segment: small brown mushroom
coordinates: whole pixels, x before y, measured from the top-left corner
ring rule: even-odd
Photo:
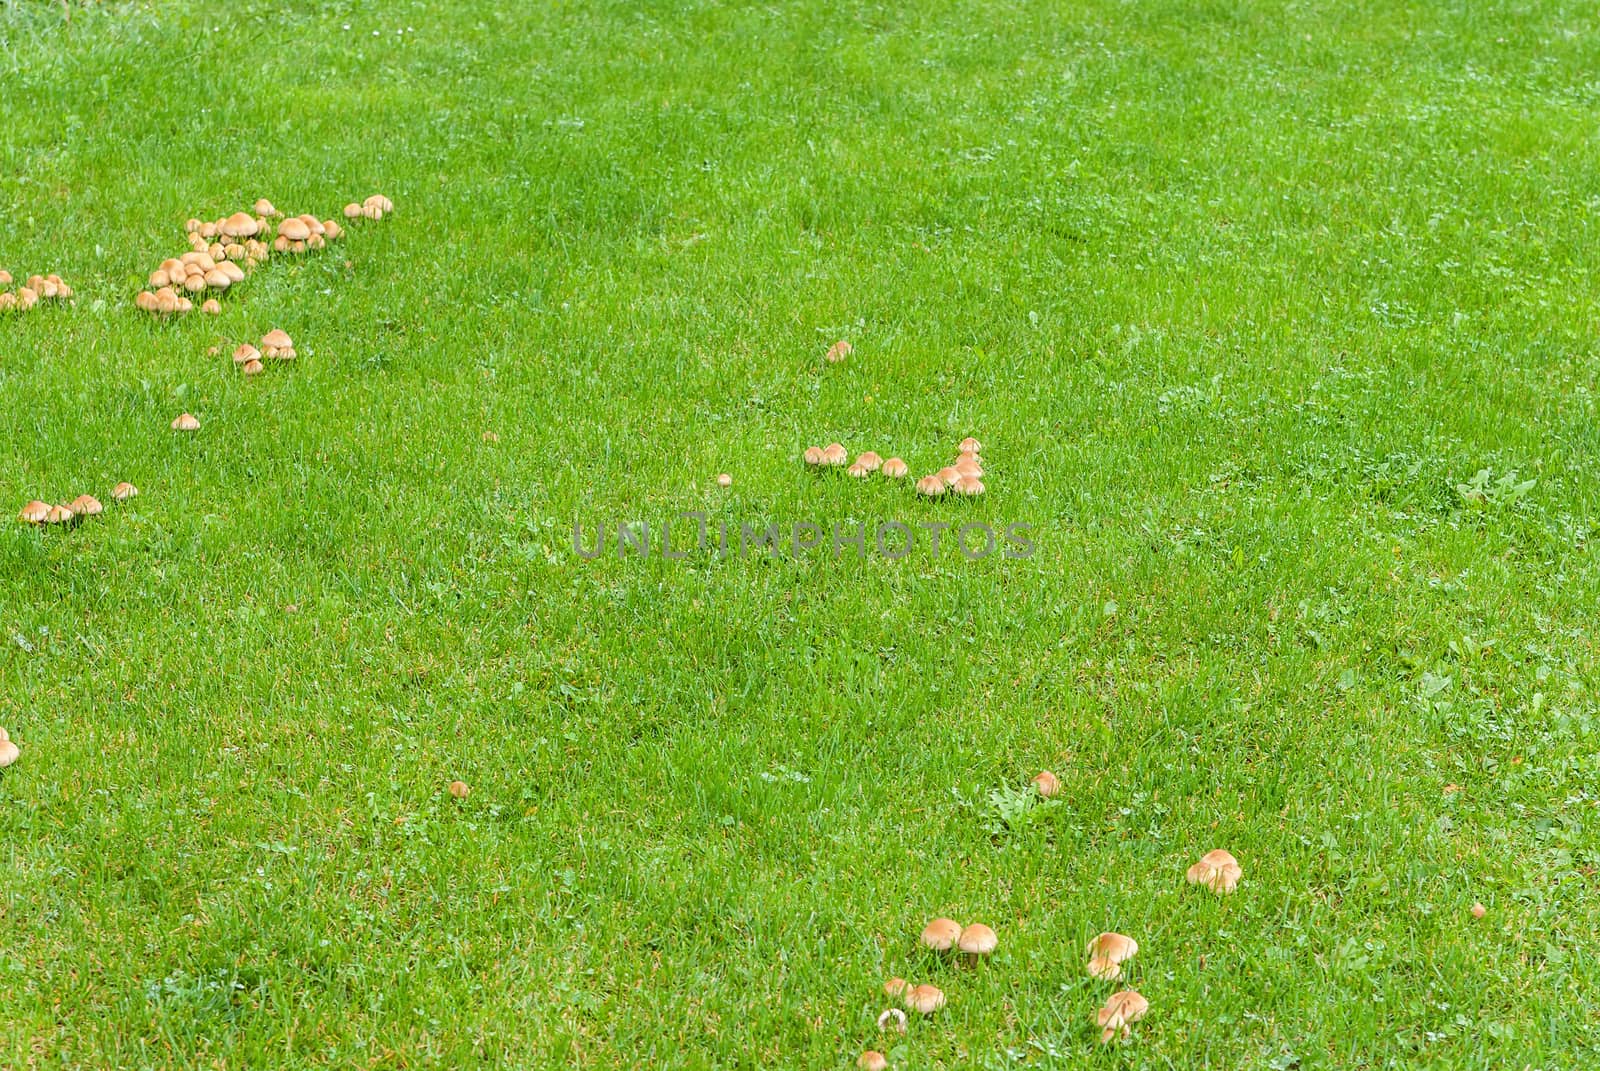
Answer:
[[[909,986],[905,979],[897,976],[891,978],[884,984],[883,989],[886,995],[892,998],[897,998],[903,996]]]
[[[188,432],[197,431],[200,427],[200,422],[191,413],[185,412],[174,419],[171,423],[172,430]]]
[[[726,488],[731,487],[733,480],[730,473],[719,473],[715,478],[715,483],[722,488]]]
[[[240,369],[242,373],[247,376],[253,376],[261,374],[264,370],[264,365],[260,359],[253,359],[244,363]]]
[[[858,462],[851,464],[847,470],[847,475],[854,478],[865,478],[871,474],[871,470],[867,468]]]
[[[362,205],[355,203],[350,203],[345,205],[342,211],[344,216],[347,220],[353,220],[361,218],[363,214]]]
[[[278,227],[278,237],[286,239],[291,242],[303,241],[310,237],[312,232],[304,221],[296,217],[292,217],[284,220]]]
[[[972,923],[962,930],[957,942],[957,948],[968,956],[970,962],[975,963],[979,958],[989,955],[997,948],[998,939],[994,930],[983,923]]]
[[[878,471],[883,465],[883,461],[880,455],[873,451],[867,451],[857,456],[856,463],[861,466],[867,471],[870,472]]]
[[[89,517],[98,515],[103,512],[103,506],[96,498],[87,494],[82,494],[72,501],[68,507],[78,517]]]
[[[381,194],[373,194],[366,198],[363,203],[363,207],[375,207],[383,213],[388,214],[394,212],[394,204],[390,199]]]
[[[897,1008],[888,1008],[881,1012],[877,1020],[877,1026],[880,1031],[886,1031],[893,1030],[898,1033],[902,1034],[906,1033],[908,1025],[907,1017],[903,1011]]]
[[[336,240],[342,236],[344,231],[342,226],[332,219],[322,221],[323,233],[327,240]]]
[[[981,478],[984,473],[982,466],[974,459],[976,455],[962,455],[952,466],[959,475]]]
[[[204,274],[203,278],[206,285],[214,289],[225,290],[232,284],[232,279],[224,272],[216,267]]]
[[[450,795],[457,799],[466,799],[470,792],[470,787],[464,782],[459,780],[455,780],[449,783],[448,790]]]
[[[1045,770],[1034,776],[1031,781],[1037,790],[1040,796],[1047,799],[1055,797],[1060,791],[1060,781],[1051,771]]]
[[[958,494],[966,496],[980,496],[984,494],[986,489],[984,484],[976,476],[962,475],[951,485],[951,489]]]
[[[947,466],[940,469],[936,475],[948,486],[953,486],[962,474],[953,466]]]
[[[921,933],[921,941],[926,947],[938,951],[946,951],[953,947],[959,939],[962,931],[960,924],[949,918],[939,917],[930,921]]]
[[[45,524],[70,524],[74,519],[75,515],[69,506],[63,505],[51,505],[45,519]]]
[[[27,503],[19,514],[19,521],[30,524],[40,524],[46,522],[50,509],[49,504],[38,500],[34,500]]]
[[[843,445],[837,442],[833,442],[823,449],[823,464],[832,467],[844,466],[848,460],[848,455]]]
[[[215,299],[208,299],[200,306],[200,311],[205,314],[212,315],[220,315],[222,308],[219,302]]]
[[[117,484],[113,490],[112,495],[115,500],[119,502],[124,502],[138,495],[139,493],[138,489],[130,483],[125,481]]]
[[[905,477],[909,471],[908,464],[898,457],[892,457],[883,462],[881,471],[886,478],[897,479]]]
[[[905,994],[905,1004],[908,1009],[923,1015],[932,1015],[945,1005],[945,994],[932,984],[922,984],[912,988]]]
[[[866,1050],[858,1057],[857,1066],[863,1071],[886,1071],[889,1065],[887,1059],[882,1053],[875,1050]]]
[[[293,343],[289,335],[281,329],[273,329],[263,336],[261,343],[262,349],[281,349],[293,347]]]
[[[1087,970],[1091,976],[1105,980],[1114,980],[1122,976],[1121,964],[1136,955],[1139,946],[1133,939],[1117,933],[1105,932],[1092,939],[1087,948],[1088,959]]]
[[[964,454],[971,454],[975,455],[981,453],[981,445],[978,440],[970,436],[963,439],[958,445],[958,452]]]
[[[937,497],[946,493],[947,487],[943,480],[938,475],[929,475],[921,478],[916,482],[915,489],[917,494],[928,497]]]
[[[246,343],[241,343],[234,352],[232,359],[236,365],[242,365],[254,360],[260,360],[261,352],[253,345]]]
[[[4,270],[0,270],[0,286],[10,286],[14,282],[13,277],[10,272]]]
[[[803,453],[804,462],[809,466],[815,467],[820,466],[824,463],[824,452],[822,448],[815,446],[808,446]]]
[[[1096,1024],[1102,1028],[1100,1040],[1102,1044],[1111,1042],[1120,1033],[1124,1038],[1130,1035],[1129,1025],[1144,1018],[1149,1008],[1148,1001],[1138,991],[1124,990],[1111,995],[1103,1007],[1096,1012]]]
[[[1204,885],[1220,896],[1234,892],[1242,876],[1242,869],[1233,855],[1222,849],[1216,849],[1209,852],[1187,870],[1186,877],[1189,884]]]
[[[826,360],[830,363],[841,363],[853,353],[853,346],[847,340],[839,340],[830,346],[826,353]]]
[[[261,198],[254,203],[253,210],[257,216],[268,217],[274,217],[280,215],[269,199]]]
[[[1470,910],[1471,915],[1476,919],[1483,919],[1487,914],[1487,908],[1480,902],[1475,902],[1472,906]]]
[[[220,228],[221,235],[232,238],[243,238],[252,237],[259,231],[259,225],[254,217],[244,212],[236,212],[225,219]],[[262,215],[271,215],[269,212]]]
[[[5,740],[0,740],[0,768],[7,768],[16,762],[20,756],[20,747],[14,742],[6,738]]]

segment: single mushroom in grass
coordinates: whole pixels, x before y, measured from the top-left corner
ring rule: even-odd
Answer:
[[[803,458],[806,465],[814,467],[821,466],[824,462],[824,451],[821,447],[813,446],[808,446],[803,453]]]
[[[345,205],[342,211],[344,216],[347,220],[355,220],[361,218],[363,214],[362,207],[359,203],[350,203]]]
[[[1124,1038],[1130,1035],[1129,1025],[1144,1018],[1149,1008],[1148,1000],[1134,990],[1123,990],[1111,995],[1103,1007],[1096,1012],[1096,1025],[1102,1028],[1100,1040],[1102,1044],[1111,1042],[1120,1033]]]
[[[823,449],[823,465],[831,467],[837,467],[846,465],[848,458],[847,451],[841,443],[833,442]]]
[[[998,939],[994,930],[983,923],[972,923],[962,930],[957,942],[957,948],[967,955],[969,964],[975,964],[980,958],[992,954],[998,945]]]
[[[51,509],[49,504],[38,500],[28,501],[19,514],[19,521],[30,524],[41,524],[45,522]]]
[[[1189,884],[1205,885],[1218,895],[1226,895],[1235,891],[1242,876],[1242,869],[1235,857],[1226,850],[1216,849],[1209,852],[1187,869],[1186,878]]]
[[[892,457],[883,462],[881,471],[886,478],[899,479],[908,475],[909,469],[908,464],[898,457]]]
[[[839,340],[832,344],[827,351],[825,356],[828,363],[841,363],[853,353],[853,347],[847,340]]]
[[[1471,915],[1476,919],[1483,919],[1487,914],[1487,908],[1480,902],[1474,902],[1470,910]]]
[[[981,444],[973,437],[970,436],[963,439],[958,445],[958,453],[975,455],[981,453]]]
[[[88,494],[81,494],[68,505],[73,513],[80,517],[90,517],[100,515],[103,511],[103,507],[99,500]]]
[[[248,343],[242,343],[235,350],[232,357],[234,363],[241,366],[253,360],[260,360],[261,352],[254,346]]]
[[[884,983],[883,989],[886,995],[892,998],[899,998],[908,990],[908,984],[906,980],[898,976],[894,976]]]
[[[1098,935],[1090,941],[1087,947],[1088,960],[1087,971],[1091,976],[1104,980],[1115,980],[1122,976],[1122,964],[1136,955],[1139,946],[1135,940],[1124,935],[1112,932],[1106,932]]]
[[[1051,771],[1045,770],[1034,776],[1031,781],[1037,790],[1040,796],[1047,799],[1052,798],[1059,794],[1061,785],[1058,778]]]
[[[875,1050],[866,1050],[858,1057],[857,1066],[863,1071],[885,1071],[888,1066],[888,1061],[882,1053]]]
[[[64,525],[72,523],[76,516],[68,505],[51,505],[45,519],[45,524],[56,525]]]
[[[113,490],[112,497],[119,502],[124,502],[138,495],[139,491],[135,486],[128,482],[124,481],[117,484]]]
[[[914,987],[907,991],[904,1000],[907,1009],[923,1015],[932,1015],[945,1005],[945,995],[941,990],[930,984],[923,984]]]
[[[936,951],[947,951],[954,947],[962,934],[962,927],[954,920],[942,916],[930,921],[925,927],[920,936],[921,943],[927,947]]]
[[[877,1023],[878,1029],[885,1032],[892,1030],[901,1034],[906,1033],[908,1025],[907,1015],[900,1008],[887,1008],[878,1016]]]
[[[947,487],[953,486],[962,474],[952,465],[941,468],[936,474],[939,479],[944,482]]]
[[[171,430],[187,432],[197,431],[200,427],[198,419],[188,412],[183,412],[171,422]]]
[[[928,475],[919,479],[914,486],[917,494],[928,497],[936,497],[941,496],[946,492],[947,487],[943,480],[937,475]]]
[[[269,199],[261,198],[254,203],[253,210],[257,216],[268,217],[274,217],[280,215]]]
[[[200,310],[203,314],[212,315],[220,315],[222,308],[219,302],[215,299],[208,299],[201,305]]]
[[[883,465],[883,460],[880,455],[873,451],[866,451],[856,457],[856,463],[869,472],[878,471]]]
[[[717,474],[715,481],[718,486],[722,488],[727,488],[731,487],[733,480],[730,474],[725,472]]]
[[[459,780],[451,781],[448,787],[449,794],[454,798],[460,800],[466,799],[470,793],[470,787],[464,782]]]

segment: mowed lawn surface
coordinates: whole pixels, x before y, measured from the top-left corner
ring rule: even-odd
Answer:
[[[873,1046],[899,1067],[1579,1068],[1600,1062],[1600,669],[1596,663],[1600,206],[1600,14],[1591,3],[592,3],[117,3],[85,7],[0,2],[0,268],[64,275],[78,302],[0,320],[0,715],[23,754],[0,780],[0,1066],[22,1068],[842,1068]],[[697,511],[726,524],[1030,523],[1032,559],[844,556],[581,559],[571,531]],[[321,255],[275,260],[223,298],[225,314],[159,324],[131,307],[146,272],[184,248],[182,221],[272,201],[323,216],[377,191],[399,207]],[[808,472],[799,453],[834,439],[933,471],[968,433],[984,441],[985,498],[918,502],[907,485]],[[1100,1049],[1091,1016],[1113,987],[1084,975],[1084,942],[1103,929],[1139,939],[1127,980],[1152,1002],[1131,1043]],[[976,970],[921,953],[915,935],[936,914],[993,925],[1001,950]],[[142,496],[71,533],[14,523],[24,501],[108,493],[122,479]],[[874,1028],[888,975],[939,984],[950,1003],[899,1040]],[[275,326],[294,336],[300,360],[246,381],[226,354]],[[1241,891],[1225,900],[1183,884],[1184,868],[1216,846],[1242,860]],[[1038,806],[1027,779],[1048,767],[1066,790]],[[847,363],[821,360],[838,337],[856,345]],[[167,429],[187,409],[204,425],[188,437]]]

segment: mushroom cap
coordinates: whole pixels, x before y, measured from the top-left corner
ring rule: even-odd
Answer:
[[[382,219],[384,215],[384,210],[377,205],[369,205],[364,206],[362,210],[362,214],[366,219],[377,221]]]
[[[981,452],[981,444],[973,437],[970,436],[963,439],[958,445],[958,453],[964,453],[977,454]]]
[[[125,501],[138,495],[138,489],[130,483],[124,481],[117,484],[112,493],[113,498],[118,501]]]
[[[281,329],[272,329],[261,340],[261,346],[268,348],[276,348],[280,349],[291,347],[293,343],[289,335]]]
[[[325,237],[330,240],[335,240],[342,236],[344,232],[342,226],[332,219],[328,219],[321,222]]]
[[[73,520],[75,515],[69,506],[63,505],[54,505],[49,508],[45,521],[48,524],[64,524]]]
[[[296,217],[291,217],[284,220],[278,227],[278,237],[292,241],[303,241],[311,236],[312,232],[304,221]]]
[[[458,780],[453,780],[448,787],[448,791],[451,796],[457,799],[466,799],[470,792],[470,788],[465,782]]]
[[[18,305],[24,310],[32,308],[36,303],[38,299],[38,295],[36,291],[29,287],[21,287],[16,292],[16,297]]]
[[[8,767],[17,761],[20,756],[20,747],[8,739],[0,742],[0,768]]]
[[[937,477],[948,486],[953,486],[956,480],[960,478],[961,474],[954,466],[945,466],[936,473]]]
[[[1216,849],[1209,852],[1185,871],[1188,883],[1204,885],[1219,895],[1225,895],[1235,891],[1242,876],[1242,869],[1233,855],[1222,849]]]
[[[206,285],[216,289],[226,289],[232,285],[233,280],[229,275],[218,268],[214,268],[204,274],[203,278]]]
[[[342,211],[346,219],[354,220],[360,218],[363,214],[361,205],[356,203],[350,203],[345,205]]]
[[[254,346],[248,343],[242,343],[235,349],[232,360],[236,363],[241,365],[260,358],[260,351]]]
[[[223,221],[220,227],[221,234],[230,237],[240,238],[253,236],[259,231],[259,225],[254,217],[248,213],[242,212],[236,212]]]
[[[924,945],[934,950],[945,951],[954,946],[961,936],[962,930],[960,924],[949,918],[939,917],[930,921],[921,933],[921,940]]]
[[[1487,914],[1487,908],[1480,902],[1475,902],[1471,907],[1470,912],[1475,919],[1483,919]]]
[[[1031,779],[1031,783],[1035,786],[1040,796],[1046,798],[1052,798],[1060,793],[1060,781],[1050,770],[1042,771]]]
[[[281,348],[271,348],[266,351],[265,356],[269,358],[284,361],[288,361],[296,359],[297,355],[294,347],[285,347]]]
[[[219,315],[222,310],[220,303],[215,299],[208,299],[200,306],[200,312],[211,315]]]
[[[973,923],[964,928],[961,932],[957,944],[958,949],[970,955],[982,956],[992,953],[998,945],[998,939],[994,930],[985,924]]]
[[[969,496],[979,496],[985,493],[986,487],[976,476],[962,475],[950,487],[958,494]]]
[[[952,466],[960,475],[976,477],[980,477],[984,474],[981,465],[974,459],[975,455],[964,455]]]
[[[1088,943],[1087,952],[1090,958],[1086,968],[1090,975],[1101,979],[1112,980],[1120,977],[1122,972],[1121,964],[1135,955],[1138,950],[1138,943],[1127,936],[1107,931],[1098,935]]]
[[[1127,1036],[1129,1024],[1139,1021],[1147,1014],[1149,1007],[1147,999],[1134,990],[1122,990],[1111,995],[1103,1007],[1096,1012],[1096,1025],[1102,1028],[1101,1043],[1108,1043],[1120,1033]]]
[[[831,466],[844,466],[848,460],[848,454],[841,443],[833,442],[823,449],[823,464]]]
[[[27,503],[19,513],[19,520],[25,523],[34,524],[44,523],[50,511],[50,504],[37,500],[32,500]]]
[[[938,475],[928,475],[919,479],[915,486],[915,491],[920,495],[931,497],[936,497],[944,494],[947,488],[943,480]]]
[[[876,471],[882,467],[883,461],[880,455],[873,451],[868,451],[858,455],[855,463],[862,466],[869,471]]]
[[[386,214],[394,211],[394,204],[390,199],[381,194],[373,194],[366,198],[363,203],[363,207],[374,207]]]
[[[941,990],[930,984],[922,984],[912,988],[905,994],[905,1004],[908,1009],[924,1015],[931,1015],[945,1005],[945,995]]]
[[[236,283],[244,280],[245,276],[244,270],[236,262],[224,260],[218,264],[216,270],[221,272],[228,277],[231,281]]]
[[[95,497],[83,493],[70,503],[69,507],[76,516],[94,516],[103,513],[103,506]]]
[[[715,478],[717,485],[724,488],[731,487],[733,481],[731,474],[723,472],[718,474]]]
[[[875,1050],[866,1050],[858,1057],[857,1066],[863,1071],[885,1071],[888,1066],[888,1061],[882,1053]]]
[[[16,308],[17,300],[14,294],[4,291],[0,291],[0,311],[6,311]],[[136,298],[136,304],[138,303]]]
[[[853,346],[847,340],[839,340],[832,344],[826,352],[826,360],[831,363],[837,363],[844,360],[853,353]]]
[[[909,471],[908,464],[898,457],[892,457],[883,462],[881,471],[885,477],[897,479],[905,477]]]
[[[185,412],[174,419],[171,423],[171,429],[181,431],[194,431],[199,429],[200,425],[199,421],[191,413]]]
[[[253,359],[244,363],[241,367],[241,372],[247,376],[252,376],[260,374],[264,369],[264,365],[260,359]]]
[[[0,286],[8,286],[12,284],[14,280],[10,272],[0,269]]]
[[[273,216],[277,215],[277,211],[271,202],[265,198],[260,198],[254,203],[253,210],[257,216]]]
[[[857,461],[851,464],[847,470],[847,475],[856,478],[865,478],[871,474],[871,470]]]
[[[803,453],[803,460],[809,466],[818,466],[822,464],[824,459],[824,452],[821,447],[813,446],[808,446]]]
[[[877,1026],[880,1031],[886,1031],[892,1029],[899,1033],[904,1034],[907,1030],[907,1018],[904,1012],[897,1008],[888,1008],[881,1012],[877,1020]]]
[[[883,989],[886,995],[892,998],[902,996],[906,991],[908,987],[908,983],[905,979],[898,976],[894,976],[884,983]]]

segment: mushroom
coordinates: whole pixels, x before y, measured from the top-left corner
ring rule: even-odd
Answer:
[[[202,313],[210,315],[219,315],[222,311],[220,303],[215,299],[208,299],[201,305],[200,310]]]
[[[254,203],[253,210],[256,215],[266,217],[272,217],[280,215],[269,199],[261,198]]]
[[[997,948],[998,939],[994,930],[985,924],[973,923],[964,928],[961,932],[957,942],[957,948],[968,955],[969,962],[976,963],[979,958],[989,955]]]
[[[73,521],[75,515],[69,506],[63,505],[54,505],[49,507],[45,520],[46,524],[67,524]]]
[[[206,285],[215,289],[224,290],[231,286],[232,281],[228,274],[217,268],[213,268],[202,276]]]
[[[220,271],[235,283],[243,281],[245,277],[245,271],[236,262],[224,260],[218,264],[216,270]]]
[[[1089,957],[1087,971],[1091,976],[1105,980],[1114,980],[1121,977],[1122,971],[1121,964],[1134,956],[1138,950],[1137,941],[1117,933],[1107,932],[1100,934],[1090,941],[1086,950]]]
[[[832,467],[844,466],[848,460],[848,455],[843,445],[837,442],[833,442],[823,449],[823,464]]]
[[[184,281],[183,285],[186,290],[192,293],[197,293],[204,290],[207,284],[205,274],[201,272],[196,272],[189,275]]]
[[[909,471],[908,464],[898,457],[891,457],[883,463],[881,471],[885,477],[896,479],[905,477]]]
[[[50,510],[49,504],[36,500],[32,500],[25,505],[19,514],[19,521],[30,524],[40,524],[45,522]]]
[[[1147,999],[1134,990],[1123,990],[1111,995],[1103,1007],[1096,1012],[1096,1024],[1102,1028],[1100,1040],[1102,1044],[1110,1042],[1120,1033],[1124,1038],[1130,1034],[1129,1024],[1139,1021],[1146,1015],[1149,1007]]]
[[[363,204],[363,208],[376,208],[385,215],[394,212],[394,204],[390,199],[381,194],[373,194],[366,198]]]
[[[201,423],[190,413],[184,412],[174,419],[171,423],[172,430],[190,432],[198,430]]]
[[[715,477],[715,481],[718,486],[724,488],[731,487],[733,481],[730,473],[720,473]]]
[[[944,1006],[946,997],[941,990],[930,984],[922,984],[912,988],[905,994],[905,1004],[908,1009],[923,1015],[931,1015]]]
[[[19,308],[25,311],[32,308],[38,302],[38,295],[36,291],[29,287],[21,287],[16,292],[16,297]]]
[[[960,924],[949,918],[939,917],[929,922],[921,933],[921,942],[929,948],[938,951],[946,951],[953,947],[960,938],[962,931]]]
[[[962,475],[951,485],[951,489],[959,494],[967,496],[982,496],[985,492],[985,486],[976,476]]]
[[[891,1029],[902,1034],[906,1033],[908,1024],[907,1017],[903,1011],[897,1008],[884,1009],[877,1019],[877,1026],[880,1031],[887,1031]]]
[[[975,455],[981,453],[981,445],[978,440],[970,436],[963,439],[958,445],[958,452],[964,454],[971,454]]]
[[[975,459],[975,455],[962,455],[952,467],[961,475],[977,478],[984,474],[982,467]]]
[[[87,494],[82,494],[72,501],[68,508],[76,515],[82,517],[96,516],[103,512],[103,506],[96,498]]]
[[[344,232],[342,226],[332,219],[322,221],[322,225],[324,236],[329,240],[336,240],[342,236]]]
[[[457,799],[466,799],[470,792],[470,787],[464,782],[459,780],[455,780],[449,783],[448,790],[450,795]]]
[[[1187,870],[1186,877],[1189,884],[1204,885],[1220,896],[1234,892],[1242,876],[1242,869],[1233,855],[1222,849],[1216,849],[1209,852]]]
[[[8,739],[0,740],[0,768],[5,768],[15,763],[20,756],[20,749],[18,745]]]
[[[803,458],[806,464],[815,467],[824,464],[824,452],[822,448],[814,446],[808,446],[803,453]]]
[[[4,291],[0,291],[0,312],[12,310],[16,308],[17,300],[14,294]]]
[[[883,989],[886,995],[892,998],[897,998],[903,996],[909,986],[904,978],[896,976],[891,978],[884,984]]]
[[[361,218],[363,214],[362,205],[355,203],[350,203],[345,205],[342,211],[344,216],[347,220],[353,220]]]
[[[244,363],[241,367],[242,374],[249,376],[259,375],[264,369],[264,365],[260,359],[253,359]]]
[[[236,365],[242,365],[254,360],[260,360],[261,352],[254,346],[248,343],[241,343],[234,352],[232,359]]]
[[[9,286],[14,282],[13,277],[10,272],[4,270],[0,270],[0,286]]]
[[[1033,777],[1030,781],[1036,788],[1040,796],[1047,799],[1052,798],[1059,794],[1061,786],[1058,777],[1046,769]]]
[[[310,237],[312,232],[304,221],[296,217],[292,217],[284,220],[278,227],[278,238],[290,242],[303,241]]]
[[[946,486],[953,486],[956,481],[960,478],[961,474],[954,466],[947,466],[940,469],[936,474],[940,480],[944,482]]]
[[[857,1066],[863,1071],[885,1071],[888,1066],[888,1061],[882,1053],[875,1050],[865,1050],[857,1060]]]
[[[124,502],[138,495],[138,489],[130,483],[125,481],[117,484],[113,490],[112,495],[115,500],[119,502]]]
[[[853,353],[853,346],[847,340],[839,340],[830,346],[826,353],[826,360],[830,363],[839,363],[843,361]]]
[[[1475,902],[1472,906],[1470,910],[1471,915],[1476,919],[1481,919],[1485,917],[1487,913],[1487,908],[1480,902]]]
[[[943,480],[938,475],[928,475],[919,479],[914,487],[917,494],[929,497],[937,497],[943,495],[947,488]]]
[[[858,462],[851,464],[847,470],[847,475],[856,478],[865,478],[871,474],[871,470],[867,468]]]
[[[289,335],[281,329],[273,329],[261,338],[261,345],[264,350],[284,349],[293,347],[293,343]]]
[[[382,219],[384,215],[384,211],[380,206],[373,204],[368,204],[363,206],[362,211],[362,215],[369,220],[378,221]]]
[[[259,232],[260,227],[255,218],[247,212],[236,212],[224,220],[219,228],[222,235],[231,238],[243,238],[252,237]],[[260,214],[270,215],[271,211]],[[271,207],[269,202],[266,207]]]
[[[883,465],[883,460],[880,455],[873,451],[867,451],[857,456],[856,463],[861,466],[868,472],[878,471]]]

